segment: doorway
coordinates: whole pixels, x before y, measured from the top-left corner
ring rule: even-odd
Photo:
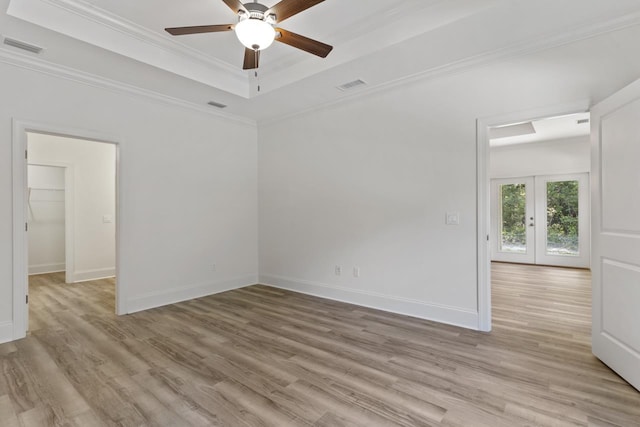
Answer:
[[[76,283],[119,276],[119,220],[120,196],[118,190],[118,179],[120,172],[118,158],[118,138],[89,131],[14,120],[13,125],[13,251],[14,257],[13,340],[25,337],[29,326],[29,274],[51,274],[62,279],[62,283]],[[43,174],[41,168],[35,175],[28,173],[44,166],[55,167],[64,172],[64,185],[60,180],[60,172],[55,180],[37,182],[37,173]],[[120,281],[115,279],[115,314],[126,314]],[[38,234],[55,238],[47,240],[35,252],[29,249],[38,239]],[[37,255],[45,255],[54,261],[38,263]],[[95,150],[110,153],[96,161]],[[55,209],[56,219],[52,222],[51,211]],[[92,176],[87,172],[94,172],[99,175]],[[114,279],[108,279],[113,286]],[[29,230],[36,231],[32,236]]]
[[[534,176],[491,180],[491,234],[494,238],[491,243],[491,260],[496,261],[568,267],[588,268],[590,263],[589,208],[589,186],[587,173],[579,174]]]
[[[116,147],[112,144],[77,138],[34,132],[27,132],[28,153],[27,158],[27,203],[28,211],[27,254],[30,286],[33,281],[42,282],[42,278],[34,275],[49,275],[52,283],[59,282],[62,276],[53,273],[64,271],[64,281],[67,285],[115,277],[115,267],[116,165]]]
[[[476,121],[477,131],[477,202],[478,221],[477,226],[478,330],[490,332],[492,328],[491,266],[492,248],[496,243],[492,230],[491,188],[492,179],[511,179],[527,177],[590,173],[590,141],[589,100],[584,100],[570,103],[490,117],[480,118]],[[540,137],[540,129],[553,130],[560,121],[572,121],[577,126],[582,126],[581,136],[566,134],[554,140],[564,139],[570,142],[563,144],[556,144],[551,140],[540,144],[557,146],[556,155],[551,156],[542,153],[536,148],[541,146],[528,140]],[[576,157],[568,148],[575,144],[583,144],[585,155]],[[533,149],[527,154],[520,153],[514,158],[512,151],[524,150],[528,148]],[[568,140],[572,138],[582,138],[582,142]],[[498,149],[503,155],[492,153],[493,149]]]

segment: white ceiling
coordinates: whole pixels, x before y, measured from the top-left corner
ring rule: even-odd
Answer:
[[[203,107],[211,100],[228,105],[222,114],[260,121],[283,116],[420,77],[437,75],[555,46],[640,24],[640,3],[636,0],[444,0],[327,0],[283,22],[282,28],[334,45],[334,49],[325,60],[277,42],[262,54],[258,81],[251,72],[242,70],[243,48],[232,32],[172,37],[164,31],[164,27],[233,23],[235,18],[230,9],[220,0],[0,0],[0,7],[7,12],[0,15],[0,34],[45,47],[41,55],[28,54],[0,44],[0,56],[22,57],[48,68],[59,67],[81,74],[86,81],[101,78],[188,105]],[[336,86],[360,78],[368,84],[351,92],[339,91]],[[264,0],[265,5],[272,6],[277,0]]]
[[[490,135],[498,130],[498,137],[500,132],[505,131],[504,135],[510,134],[510,136],[493,138],[490,141],[491,147],[498,147],[526,143],[541,142],[586,136],[590,134],[590,113],[586,112],[534,120],[530,122],[508,125],[491,129]],[[512,133],[508,132],[511,130],[515,131]]]
[[[175,37],[164,32],[165,27],[235,23],[237,18],[222,0],[190,0],[180,2],[161,0],[11,0],[7,13],[12,16],[179,75],[246,98],[256,94],[251,90],[253,73],[241,69],[244,49],[233,32],[200,34]],[[279,87],[447,24],[498,4],[502,0],[351,0],[347,2],[331,0],[321,3],[287,20],[280,25],[285,29],[334,45],[336,49],[328,59],[322,59],[280,43],[276,43],[262,54],[260,73],[266,77],[277,73]],[[271,7],[277,1],[269,0],[264,4]],[[275,86],[266,84],[265,90],[273,90]]]

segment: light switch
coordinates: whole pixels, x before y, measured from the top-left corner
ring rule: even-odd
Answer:
[[[113,221],[113,216],[111,215],[103,215],[103,223],[112,223]]]
[[[460,216],[459,212],[447,212],[446,215],[446,224],[449,225],[459,225],[460,223]]]

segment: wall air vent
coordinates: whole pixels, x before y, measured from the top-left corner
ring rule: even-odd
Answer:
[[[358,79],[344,84],[337,87],[339,90],[346,91],[354,89],[358,87],[363,86],[367,84],[366,82],[360,79]]]
[[[38,46],[14,39],[8,37],[4,37],[3,43],[6,45],[21,49],[33,53],[38,54],[42,52],[43,48]]]
[[[588,118],[584,119],[577,120],[577,122],[575,122],[579,125],[584,124],[586,124],[590,122],[590,119]]]
[[[210,101],[209,103],[208,101],[208,105],[218,108],[222,109],[227,107],[227,105],[219,103],[214,101]]]

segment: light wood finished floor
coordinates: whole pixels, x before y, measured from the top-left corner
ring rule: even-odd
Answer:
[[[29,338],[0,346],[0,426],[277,426],[493,426],[640,426],[640,395],[590,354],[590,273],[580,270],[498,264],[493,267],[494,332],[485,334],[261,286],[256,286],[119,318],[114,315],[114,284],[110,279],[65,286],[62,274],[34,276],[31,287],[31,330]]]

